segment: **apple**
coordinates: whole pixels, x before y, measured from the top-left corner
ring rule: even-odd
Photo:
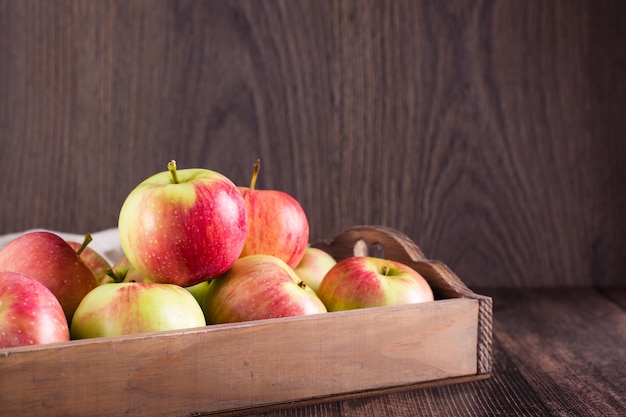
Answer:
[[[203,312],[196,300],[188,291],[181,287],[173,284],[169,284],[129,282],[130,283],[110,283],[101,285],[94,289],[82,300],[75,313],[70,329],[72,339],[80,339],[113,336],[170,330],[175,330],[206,326],[206,321]]]
[[[70,341],[68,323],[60,303],[51,291],[40,282],[17,273],[0,271],[0,348]]]
[[[184,287],[187,291],[191,293],[201,307],[203,304],[204,298],[208,290],[209,285],[213,280],[209,281],[204,281],[189,287]]]
[[[67,319],[70,323],[74,312],[83,297],[98,285],[97,279],[81,258],[63,238],[51,232],[43,231],[35,231],[26,233],[12,240],[0,250],[0,270],[15,272],[36,280],[42,283],[56,296],[64,310]]]
[[[127,258],[124,256],[114,264],[114,266],[109,270],[108,274],[109,282],[153,282],[134,268],[129,262]],[[202,282],[184,288],[191,293],[200,305],[201,305],[208,286],[209,281],[202,281]]]
[[[140,272],[131,264],[126,256],[122,256],[107,272],[107,274],[109,279],[107,283],[134,282],[153,282]]]
[[[309,287],[300,280],[291,267],[280,259],[271,255],[259,254],[239,258],[225,275],[211,281],[204,299],[203,308],[208,323],[212,324],[248,321],[253,320],[315,314],[326,312],[326,308],[321,301]]]
[[[114,282],[122,282],[125,280],[131,269],[134,269],[126,256],[122,256],[120,259],[115,262],[108,273],[108,275],[112,278]]]
[[[430,301],[434,299],[432,290],[426,280],[414,269],[404,264],[394,261],[379,258],[363,256],[355,256],[341,260],[325,275],[318,289],[318,295],[329,311],[336,311],[369,307],[386,306]]]
[[[82,243],[74,241],[68,240],[68,244],[72,247],[85,263],[95,276],[99,284],[107,282],[110,282],[110,277],[106,274],[111,268],[110,264],[102,255],[92,248],[88,247],[88,245],[93,239],[90,234],[86,234],[83,242]]]
[[[120,210],[118,226],[121,245],[124,253],[133,267],[153,282],[175,284],[186,287],[217,277],[227,271],[239,256],[246,240],[247,224],[245,204],[234,183],[222,174],[206,169],[197,168],[178,170],[173,159],[168,165],[168,171],[158,173],[141,182],[126,198]]]
[[[109,277],[112,282],[153,282],[134,268],[128,261],[126,257],[123,257],[117,262],[109,272]],[[209,281],[204,281],[184,288],[191,293],[199,304],[202,305],[202,301],[207,290]]]
[[[295,271],[301,280],[315,292],[317,293],[320,283],[326,274],[337,262],[330,254],[318,248],[311,247],[307,247],[303,257],[295,269]]]
[[[107,279],[102,279],[101,284],[108,283],[133,282],[153,282],[147,278],[133,267],[126,256],[122,256],[107,272]]]
[[[309,225],[307,217],[299,202],[288,194],[277,190],[256,190],[255,186],[260,168],[260,161],[258,158],[254,165],[250,187],[238,187],[245,203],[248,220],[248,232],[241,256],[264,254],[276,256],[286,262],[290,267],[295,268],[301,260],[308,245],[309,233]]]
[[[123,276],[123,278],[121,282],[154,282],[140,272],[134,267],[131,265]]]

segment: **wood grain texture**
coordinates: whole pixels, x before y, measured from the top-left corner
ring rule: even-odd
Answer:
[[[223,325],[151,335],[112,338],[0,350],[0,415],[38,416],[44,414],[67,416],[157,416],[188,415],[246,408],[419,383],[458,377],[477,377],[478,302],[466,297],[380,309],[369,309]]]
[[[456,416],[460,417],[473,416],[477,417],[498,415],[514,417],[548,416],[551,412],[541,401],[535,390],[523,377],[501,346],[496,341],[494,352],[494,371],[490,379],[451,385],[430,387],[417,390],[402,390],[386,394],[372,394],[367,397],[327,401],[306,405],[299,404],[249,412],[223,414],[229,417],[347,417],[410,416]],[[603,417],[602,413],[594,416]]]
[[[623,285],[626,262],[626,187],[626,126],[622,116],[626,104],[625,3],[620,1],[503,1],[321,0],[290,1],[60,0],[0,0],[0,137],[2,153],[0,193],[0,234],[37,227],[80,233],[116,226],[118,210],[131,187],[175,158],[181,167],[202,166],[222,172],[239,184],[247,184],[255,157],[263,159],[258,188],[279,188],[297,197],[310,217],[312,241],[330,237],[357,224],[379,224],[401,230],[418,243],[429,258],[445,261],[469,286]]]
[[[494,368],[490,379],[459,384],[389,392],[383,395],[375,393],[354,398],[328,399],[306,404],[297,403],[227,415],[258,417],[310,417],[429,416],[578,416],[591,417],[622,416],[626,411],[626,368],[626,353],[623,348],[626,344],[626,308],[620,302],[624,295],[623,289],[605,289],[598,291],[591,288],[564,289],[480,289],[495,299]],[[115,356],[111,351],[96,349],[104,362]],[[0,378],[0,385],[13,381]],[[175,354],[170,357],[179,359],[185,355]]]
[[[494,352],[494,372],[490,379],[479,381],[407,391],[401,391],[393,393],[346,400],[332,401],[310,405],[246,413],[237,414],[238,417],[351,417],[407,416],[473,416],[477,417],[498,415],[516,417],[546,416],[551,415],[550,411],[541,401],[534,388],[525,380],[501,346],[496,341]],[[595,414],[599,417],[603,414]]]
[[[562,290],[540,289],[492,289],[488,294],[494,298],[494,367],[490,378],[486,380],[337,401],[278,410],[267,410],[244,414],[248,417],[344,417],[415,416],[562,416],[599,417],[624,415],[626,411],[626,368],[626,353],[623,348],[626,343],[626,310],[616,305],[607,294],[601,294],[592,289],[566,289]]]
[[[494,325],[494,332],[524,377],[536,390],[542,401],[551,411],[552,415],[563,416],[590,416],[602,409],[602,415],[620,416],[626,412],[626,316],[626,310],[593,290],[579,289],[554,289],[539,293],[528,290],[503,290],[493,293],[495,315],[499,316]]]

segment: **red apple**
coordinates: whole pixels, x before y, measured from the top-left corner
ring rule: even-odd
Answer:
[[[277,190],[256,190],[255,185],[260,167],[260,160],[255,161],[250,187],[238,187],[245,202],[248,220],[248,231],[246,241],[240,256],[245,256],[257,254],[264,254],[276,256],[286,262],[290,267],[295,268],[303,257],[309,238],[309,223],[304,211],[298,201],[288,194]]]
[[[312,247],[307,247],[303,257],[298,265],[295,269],[296,273],[302,281],[310,287],[313,291],[317,293],[320,283],[326,274],[337,262],[330,254],[320,249]]]
[[[223,276],[215,279],[210,282],[204,299],[203,308],[208,323],[212,324],[314,314],[326,312],[326,308],[312,290],[302,283],[293,270],[282,260],[270,255],[250,255],[237,260],[229,271]]]
[[[136,283],[112,283],[100,285],[86,296],[78,307],[71,323],[71,333],[72,339],[78,339],[113,336],[140,333],[201,327],[206,325],[203,311],[193,296],[183,288],[172,284]]]
[[[53,292],[59,301],[69,323],[76,308],[84,296],[98,285],[96,278],[80,257],[64,239],[54,233],[43,231],[24,233],[10,242],[0,250],[0,270],[15,272],[36,280],[40,282]]]
[[[41,283],[17,273],[0,271],[0,348],[12,347],[68,341],[69,337],[68,323],[63,310],[59,302],[52,292]]]
[[[325,275],[318,290],[318,295],[329,311],[336,311],[361,308],[424,302],[433,300],[433,293],[427,281],[414,269],[401,263],[385,259],[370,257],[351,257],[340,261]]]
[[[159,283],[171,283],[186,287],[219,276],[228,270],[239,256],[246,238],[247,224],[245,204],[235,185],[223,175],[207,169],[186,169],[177,171],[175,161],[168,163],[168,171],[155,174],[141,183],[128,195],[121,208],[118,227],[121,244],[125,255],[133,266],[151,281]]]
[[[75,241],[67,240],[68,244],[72,247],[85,263],[95,276],[99,284],[111,281],[107,273],[111,268],[111,266],[107,260],[99,253],[95,250],[89,247],[88,245],[92,240],[92,235],[87,234],[84,241],[81,243]]]

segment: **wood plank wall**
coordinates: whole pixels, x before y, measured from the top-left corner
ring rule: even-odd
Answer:
[[[417,242],[429,257],[446,262],[470,286],[624,285],[626,265],[626,167],[626,2],[551,0],[452,1],[382,0],[212,1],[120,0],[0,0],[0,234],[38,227],[81,233],[115,226],[120,205],[132,187],[176,158],[180,167],[205,167],[221,172],[242,186],[248,183],[254,158],[261,157],[263,165],[257,187],[281,189],[297,197],[310,217],[312,241],[329,237],[356,224],[378,224],[398,228]]]

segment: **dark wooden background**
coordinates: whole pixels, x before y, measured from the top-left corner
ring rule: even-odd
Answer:
[[[82,234],[116,226],[118,211],[127,193],[142,179],[165,168],[168,160],[176,159],[180,167],[205,167],[221,172],[240,185],[247,185],[255,157],[264,161],[257,187],[281,189],[298,198],[309,216],[313,240],[330,237],[356,224],[381,224],[399,229],[416,241],[430,258],[443,260],[470,286],[624,285],[626,265],[626,122],[626,1],[517,0],[513,1],[310,0],[304,1],[0,0],[0,234],[41,227]]]

